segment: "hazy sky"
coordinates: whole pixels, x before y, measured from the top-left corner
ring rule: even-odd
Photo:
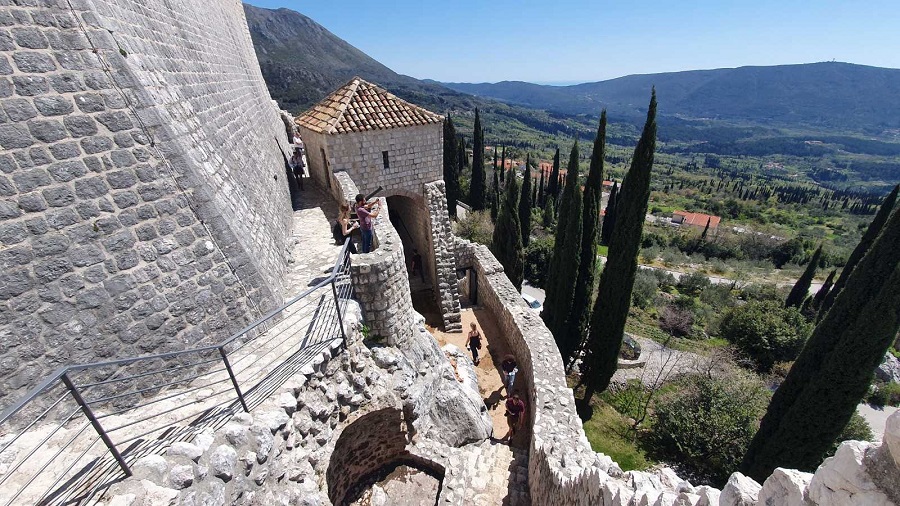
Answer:
[[[435,2],[407,0],[249,0],[254,5],[270,8],[285,7],[301,12],[398,73],[443,81],[486,82],[517,80],[536,82],[588,82],[631,74],[741,66],[804,63],[833,60],[900,69],[900,3],[896,0],[643,0],[558,0],[554,1],[468,0]]]

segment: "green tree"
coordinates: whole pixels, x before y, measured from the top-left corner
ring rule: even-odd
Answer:
[[[720,336],[733,344],[745,355],[754,362],[756,370],[768,373],[776,362],[787,362],[795,359],[805,343],[811,331],[811,326],[797,308],[786,308],[777,301],[751,301],[744,305],[729,309],[725,314],[720,324]]]
[[[484,134],[480,118],[479,111],[476,107],[475,114],[475,119],[473,137],[472,175],[470,183],[470,204],[474,210],[481,210],[485,209],[487,201],[486,188],[486,176],[484,168]]]
[[[629,309],[640,247],[642,231],[650,194],[650,183],[655,151],[657,126],[656,119],[657,102],[654,88],[651,95],[647,119],[633,156],[630,167],[622,187],[621,200],[617,205],[617,223],[612,233],[607,262],[600,278],[597,297],[592,314],[588,344],[589,354],[582,380],[586,387],[583,402],[588,407],[594,393],[605,390],[615,371]]]
[[[828,293],[821,305],[819,314],[820,316],[827,312],[846,283],[850,275],[855,267],[869,249],[889,217],[895,206],[900,185],[896,185],[892,191],[884,200],[878,212],[864,234],[861,240],[851,254],[843,268],[840,275]]]
[[[890,216],[872,246],[859,262],[832,306],[816,327],[781,386],[776,391],[760,426],[740,466],[745,474],[762,481],[776,467],[811,470],[816,468],[831,444],[848,423],[858,404],[868,392],[874,370],[894,340],[900,327],[900,245],[900,212],[895,211]]]
[[[583,202],[580,264],[576,281],[572,311],[572,315],[569,319],[569,328],[566,334],[573,339],[565,341],[570,347],[560,350],[565,365],[568,365],[577,348],[581,345],[590,320],[590,310],[593,305],[593,294],[595,275],[595,265],[600,224],[599,219],[604,171],[607,117],[605,108],[601,113],[600,120],[592,151],[589,170],[584,187]]]
[[[455,128],[451,117],[448,115],[444,122],[443,135],[443,176],[445,183],[445,187],[448,209],[448,213],[452,218],[456,219],[456,203],[459,198],[459,173],[461,169],[458,162],[459,158],[457,153],[458,145]]]
[[[541,177],[539,186],[537,206],[543,210],[545,202],[545,170],[541,167]]]
[[[503,183],[505,182],[506,165],[506,149],[505,144],[502,148],[502,155],[500,165],[500,182]]]
[[[466,146],[466,142],[464,138],[460,136],[458,144],[457,153],[459,160],[458,164],[459,172],[461,173],[464,167],[469,167],[469,159],[467,155]]]
[[[559,191],[560,167],[560,150],[557,148],[554,155],[552,169],[548,179],[547,190],[547,194],[553,196],[557,203],[560,204]]]
[[[527,247],[530,242],[532,215],[532,200],[533,196],[532,187],[532,179],[530,175],[530,154],[526,156],[526,167],[518,207],[519,219],[521,226],[521,234],[523,246]],[[511,174],[515,175],[515,171],[511,168]]]
[[[556,206],[554,197],[551,195],[547,195],[546,200],[542,212],[542,223],[544,228],[550,230],[548,229],[552,228],[556,220],[555,210]]]
[[[833,286],[833,282],[836,274],[836,270],[832,270],[827,277],[821,288],[817,292],[812,301],[812,308],[817,311],[822,307],[822,304]]]
[[[552,236],[538,237],[528,245],[524,252],[525,256],[525,277],[530,283],[533,286],[541,288],[545,287],[549,266],[552,259],[554,244]]]
[[[500,205],[500,184],[498,178],[498,171],[495,169],[493,173],[493,180],[489,191],[490,205],[490,213],[492,221],[496,223],[498,217]]]
[[[817,268],[822,255],[822,246],[820,245],[811,258],[804,272],[794,285],[785,302],[785,307],[793,307],[800,308],[807,296]]]
[[[545,294],[545,304],[541,316],[554,337],[560,350],[572,349],[572,340],[577,345],[579,337],[568,334],[576,282],[579,270],[582,228],[581,224],[582,210],[582,197],[579,183],[578,144],[576,139],[571,152],[568,167],[568,183],[564,188],[559,206],[559,220],[556,232],[553,257],[551,262]]]
[[[512,168],[505,180],[504,197],[501,203],[496,225],[493,232],[492,251],[504,268],[505,273],[517,290],[521,291],[524,274],[524,260],[521,229],[518,212],[519,204],[519,188],[515,173]]]
[[[604,217],[603,216],[600,243],[603,245],[608,246],[615,226],[616,216],[616,206],[618,202],[618,183],[614,182],[612,189],[611,189]]]

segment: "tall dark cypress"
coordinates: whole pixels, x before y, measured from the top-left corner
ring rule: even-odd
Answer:
[[[553,225],[556,220],[556,213],[555,215],[556,206],[555,199],[551,195],[547,195],[545,201],[546,201],[543,208],[542,213],[542,224],[545,229],[549,230]]]
[[[500,166],[500,182],[503,183],[505,182],[506,166],[506,149],[505,144],[502,148],[502,156]]]
[[[841,273],[837,280],[822,303],[820,309],[820,316],[830,308],[839,293],[843,288],[856,265],[861,259],[869,248],[886,222],[896,203],[900,189],[900,185],[896,185],[890,193],[884,200],[878,212],[864,234],[861,240],[851,254],[843,268]]]
[[[631,300],[642,234],[650,193],[650,181],[655,151],[657,127],[656,118],[657,102],[654,88],[651,95],[647,118],[641,137],[635,149],[630,168],[623,183],[621,200],[617,205],[617,222],[612,232],[607,262],[600,278],[597,298],[592,313],[588,343],[587,370],[582,380],[586,387],[583,403],[589,404],[594,393],[606,389],[615,371]]]
[[[457,152],[458,145],[455,128],[452,121],[452,118],[448,115],[444,122],[443,137],[443,176],[445,183],[445,187],[448,209],[448,213],[452,218],[456,218],[456,204],[459,197],[459,174],[460,168],[458,162],[459,158]]]
[[[564,364],[568,365],[573,355],[582,342],[589,324],[596,267],[597,247],[600,226],[599,216],[602,193],[606,139],[607,116],[605,108],[601,113],[598,130],[594,141],[589,170],[584,187],[583,202],[581,247],[580,261],[568,331],[564,348],[561,343],[560,350]]]
[[[815,252],[809,262],[806,269],[794,285],[785,302],[785,307],[789,308],[792,307],[800,308],[804,300],[807,296],[822,254],[822,245],[820,245]]]
[[[819,466],[825,453],[849,421],[861,399],[867,394],[874,371],[900,330],[900,243],[900,212],[895,211],[890,216],[868,251],[858,263],[830,309],[818,324],[783,382],[775,393],[741,464],[741,471],[757,480],[764,480],[777,466],[809,471]]]
[[[476,107],[475,114],[475,119],[473,137],[472,175],[470,183],[470,204],[474,210],[484,210],[487,203],[486,187],[486,176],[484,168],[484,145],[483,130],[478,109]]]
[[[614,182],[612,189],[611,189],[604,217],[602,221],[602,225],[600,243],[603,245],[608,246],[615,226],[616,216],[616,208],[618,201],[618,183]]]
[[[560,151],[557,147],[553,160],[552,170],[549,175],[547,190],[548,194],[553,196],[558,205],[560,203],[559,194],[560,164]]]
[[[469,167],[469,160],[467,155],[466,146],[466,142],[464,138],[460,136],[457,152],[459,159],[458,165],[460,174],[465,167]]]
[[[544,208],[545,200],[545,169],[541,167],[541,175],[539,188],[538,195],[538,200],[537,205],[542,209]]]
[[[518,207],[518,212],[521,229],[521,237],[523,246],[527,247],[530,241],[531,225],[531,215],[533,194],[532,189],[532,180],[529,167],[530,159],[530,153],[526,157],[524,177]],[[515,176],[516,170],[510,168],[510,174]]]
[[[492,222],[496,223],[498,217],[500,204],[500,195],[501,191],[498,179],[498,171],[494,170],[492,182],[489,192],[490,204],[490,214]]]
[[[496,224],[494,228],[492,239],[492,251],[504,268],[505,273],[517,290],[521,291],[524,274],[524,259],[521,229],[518,212],[519,204],[519,189],[515,173],[511,170],[505,180],[505,186]]]
[[[582,212],[582,197],[578,177],[579,167],[578,144],[576,139],[571,152],[568,166],[569,178],[560,198],[558,223],[553,254],[547,276],[545,296],[545,305],[541,315],[556,341],[558,346],[562,349],[570,347],[567,343],[578,336],[568,336],[569,324],[580,261],[582,228],[581,224]]]
[[[534,178],[532,182],[532,197],[531,195],[532,208],[537,208],[538,197],[537,194],[537,178]],[[528,172],[530,175],[530,170]]]
[[[833,285],[833,281],[837,271],[833,269],[829,274],[826,279],[821,288],[817,292],[813,299],[812,304],[812,308],[817,311],[821,308],[822,303],[825,299],[830,291]]]

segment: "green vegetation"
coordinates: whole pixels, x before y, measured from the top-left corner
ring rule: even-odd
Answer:
[[[582,197],[579,180],[579,153],[577,140],[573,145],[567,169],[567,181],[560,199],[559,221],[554,244],[554,252],[550,265],[545,297],[545,305],[541,316],[554,337],[562,357],[566,357],[573,352],[580,342],[580,336],[571,334],[575,291],[581,259],[582,213]]]
[[[521,193],[519,198],[518,209],[519,220],[521,229],[520,230],[523,246],[527,247],[530,242],[532,223],[533,193],[532,179],[530,175],[530,154],[526,159],[526,169],[524,175]],[[510,174],[515,177],[516,172],[514,169]]]
[[[900,326],[900,251],[896,246],[900,241],[900,212],[893,212],[876,240],[854,270],[845,287],[817,326],[784,381],[775,393],[760,427],[745,456],[741,466],[746,473],[758,480],[768,476],[775,467],[783,467],[810,470],[818,466],[824,454],[849,421],[858,404],[867,394],[872,378],[872,372],[894,341]]]
[[[735,307],[726,313],[719,326],[720,336],[736,346],[754,365],[758,372],[769,372],[776,363],[794,361],[805,343],[812,327],[798,309],[784,307],[776,301],[752,301],[744,305]]]
[[[594,393],[606,389],[616,369],[617,359],[627,318],[638,260],[643,226],[649,198],[651,173],[654,159],[656,138],[656,96],[654,91],[651,95],[644,131],[636,147],[629,172],[622,191],[623,198],[617,205],[618,221],[612,234],[606,268],[601,273],[596,302],[593,309],[587,346],[589,354],[586,360],[582,380],[586,386],[584,402],[588,404]]]
[[[816,250],[809,262],[806,269],[794,285],[785,302],[785,307],[789,307],[800,308],[804,301],[808,296],[809,290],[822,254],[822,246],[820,245]]]
[[[504,268],[505,273],[517,290],[521,291],[524,272],[524,263],[521,226],[519,219],[519,190],[517,178],[514,169],[510,169],[509,174],[505,179],[505,189],[492,239],[492,251]]]
[[[628,418],[618,412],[610,406],[599,402],[595,407],[594,415],[591,419],[584,422],[585,434],[594,451],[606,454],[620,466],[623,471],[636,470],[645,470],[655,463],[647,457],[646,451],[636,444],[635,437]]]
[[[469,189],[469,198],[468,203],[472,206],[473,210],[483,210],[486,206],[487,198],[485,185],[486,183],[484,167],[484,133],[482,128],[478,109],[476,109],[473,133],[473,148],[472,171]]]

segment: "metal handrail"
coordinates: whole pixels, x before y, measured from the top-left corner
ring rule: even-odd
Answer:
[[[177,351],[90,363],[74,364],[57,369],[0,414],[0,456],[9,450],[14,465],[0,472],[0,506],[30,499],[22,495],[40,474],[51,469],[51,464],[83,435],[93,438],[91,444],[74,461],[67,459],[61,466],[69,469],[51,477],[57,480],[40,497],[39,504],[49,503],[44,498],[68,494],[66,482],[57,490],[51,490],[63,480],[96,443],[102,441],[123,475],[130,476],[131,471],[126,458],[134,459],[142,450],[157,451],[164,447],[167,439],[185,437],[191,430],[175,424],[194,417],[192,423],[221,424],[237,409],[248,411],[284,378],[273,376],[270,367],[280,375],[296,373],[310,357],[324,346],[335,346],[339,338],[341,349],[346,349],[346,335],[343,325],[346,299],[352,297],[352,284],[345,285],[350,270],[349,241],[345,242],[328,276],[219,343]],[[82,477],[67,486],[78,488],[91,481],[90,495],[99,487],[95,482],[84,478],[88,472],[112,473],[116,467],[104,469],[96,453],[77,475]],[[54,438],[68,438],[46,463],[36,464],[30,459]],[[38,427],[51,421],[49,435],[32,447],[21,436]],[[122,367],[149,361],[163,362],[149,370],[122,375]],[[154,419],[157,426],[142,424],[143,433],[135,435],[128,413],[147,415],[138,422]],[[229,385],[211,396],[194,399],[184,397],[213,384]],[[268,365],[232,369],[232,365],[255,356],[249,365],[268,356]],[[16,473],[28,480],[16,492],[4,485]],[[276,329],[281,322],[285,326],[264,340],[258,338],[264,334],[259,327],[269,324]],[[205,375],[217,380],[197,388],[196,382]],[[159,401],[160,408],[148,412],[139,410]],[[70,435],[72,422],[84,423],[74,435]],[[112,428],[102,426],[120,415],[126,416],[123,421],[112,422]],[[154,442],[144,437],[161,432]],[[242,338],[246,339],[238,347],[228,346]],[[311,297],[330,284],[331,290]],[[80,381],[78,375],[89,374],[88,381]],[[224,367],[209,366],[201,367],[220,361]],[[198,411],[185,416],[189,406]],[[166,361],[180,361],[166,368]],[[298,309],[292,306],[308,298]],[[48,399],[42,394],[56,392]],[[98,415],[94,409],[107,408]],[[146,396],[165,391],[165,395]],[[81,489],[70,494],[86,493]],[[239,358],[231,362],[231,354]]]

